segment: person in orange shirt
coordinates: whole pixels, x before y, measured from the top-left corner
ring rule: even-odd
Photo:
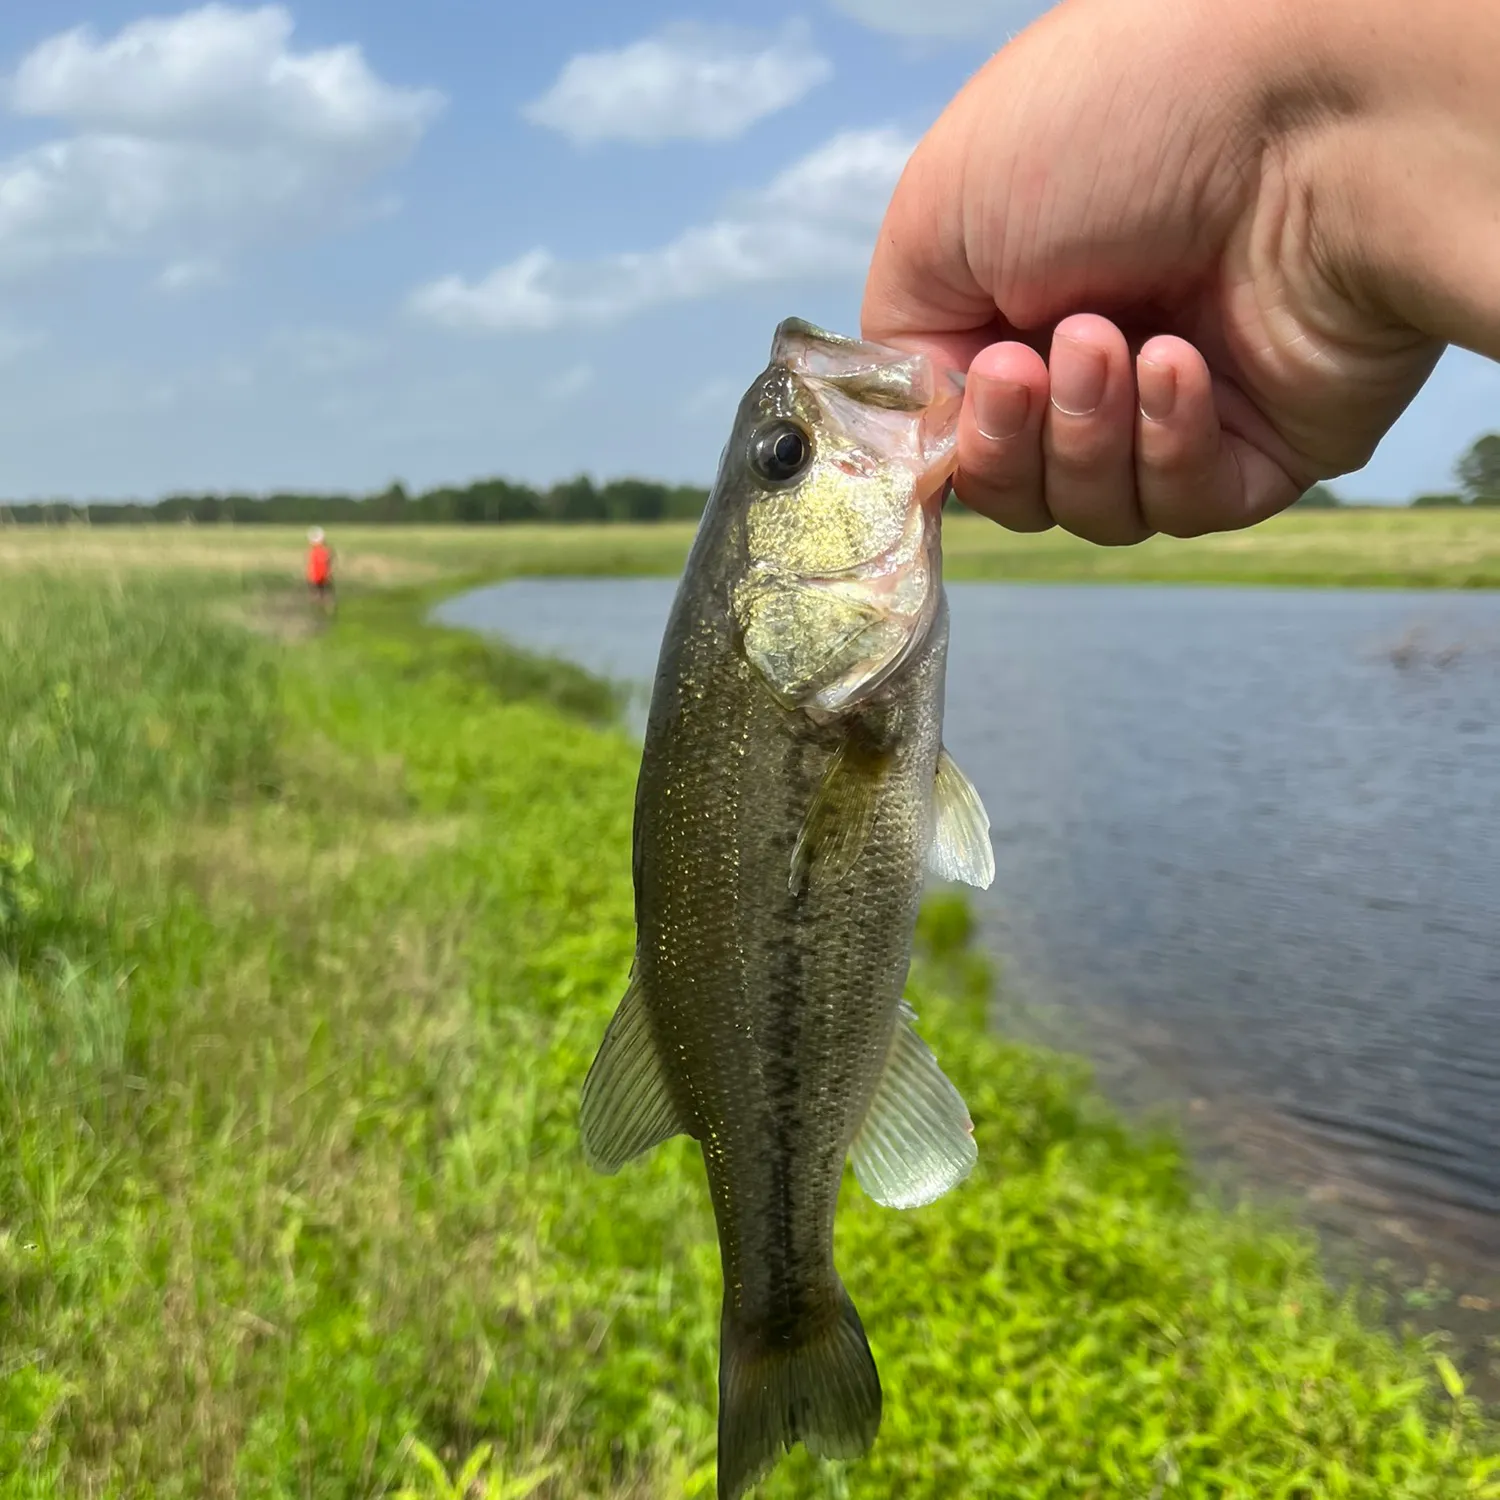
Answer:
[[[334,603],[334,590],[332,572],[332,554],[321,528],[313,526],[308,533],[309,545],[306,562],[306,577],[311,593],[325,611],[331,613]]]

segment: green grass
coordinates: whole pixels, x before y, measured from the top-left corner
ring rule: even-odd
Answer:
[[[0,1240],[0,1497],[285,1497],[663,1500],[711,1494],[719,1268],[700,1164],[683,1141],[607,1180],[584,1170],[574,1128],[578,1087],[630,965],[631,743],[605,727],[609,697],[584,677],[418,624],[423,593],[352,598],[330,632],[283,643],[247,634],[234,619],[287,620],[253,581],[44,575],[8,580],[0,607]],[[1328,1290],[1309,1240],[1281,1226],[1198,1202],[1174,1142],[1129,1133],[1093,1094],[1080,1063],[985,1035],[989,968],[969,946],[963,906],[930,904],[912,989],[925,1032],[970,1100],[982,1153],[974,1179],[936,1205],[904,1215],[878,1209],[851,1187],[840,1214],[839,1255],[887,1385],[885,1428],[870,1459],[840,1472],[792,1459],[764,1489],[769,1497],[1395,1497],[1500,1496],[1500,1437],[1436,1342],[1392,1342],[1368,1308]]]
[[[1019,535],[957,510],[945,519],[946,574],[953,579],[1052,582],[1159,582],[1349,587],[1500,588],[1500,507],[1446,509],[1379,508],[1293,511],[1252,529],[1188,540],[1158,537],[1136,547],[1098,548],[1057,530],[1037,535]],[[691,524],[613,525],[349,529],[331,537],[341,556],[341,576],[358,584],[412,581],[464,574],[677,574],[692,540]],[[252,575],[272,571],[297,578],[305,534],[297,528],[252,526],[140,527],[85,529],[10,528],[0,532],[0,573],[15,565],[112,568],[179,566]]]
[[[1295,510],[1250,529],[1184,540],[1157,536],[1135,547],[1101,549],[1058,530],[1022,537],[973,516],[960,515],[945,522],[945,572],[951,579],[1126,583],[1149,582],[1375,588],[1500,588],[1500,513],[1494,510],[1415,511],[1404,509]]]

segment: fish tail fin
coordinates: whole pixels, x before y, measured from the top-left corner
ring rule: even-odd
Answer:
[[[833,1316],[805,1338],[790,1343],[768,1335],[754,1325],[734,1321],[726,1305],[722,1322],[718,1443],[718,1500],[739,1500],[799,1439],[816,1458],[855,1459],[866,1453],[874,1443],[881,1422],[882,1394],[877,1368],[855,1305],[840,1284]]]

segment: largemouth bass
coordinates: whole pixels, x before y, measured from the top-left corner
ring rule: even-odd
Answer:
[[[905,1208],[930,1202],[966,1177],[978,1155],[966,1106],[914,1029],[903,995],[925,869],[985,887],[995,874],[987,818],[977,795],[940,744],[948,621],[940,568],[940,514],[953,468],[961,385],[921,357],[784,321],[776,332],[769,365],[744,396],[666,628],[655,680],[636,798],[633,859],[637,944],[631,980],[583,1088],[581,1126],[587,1160],[606,1173],[679,1132],[700,1141],[719,1234],[724,1281],[719,1389],[718,1496],[736,1500],[799,1440],[816,1456],[849,1460],[869,1451],[881,1423],[881,1382],[859,1317],[834,1265],[833,1226],[846,1158],[863,1190],[882,1204]]]

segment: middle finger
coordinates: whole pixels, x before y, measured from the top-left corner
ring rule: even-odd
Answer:
[[[1099,545],[1130,545],[1153,534],[1143,516],[1136,494],[1133,449],[1136,420],[1136,400],[1133,364],[1125,336],[1106,318],[1085,314],[1063,319],[1053,336],[1049,366],[1051,396],[1043,427],[1046,507],[1062,528]]]

